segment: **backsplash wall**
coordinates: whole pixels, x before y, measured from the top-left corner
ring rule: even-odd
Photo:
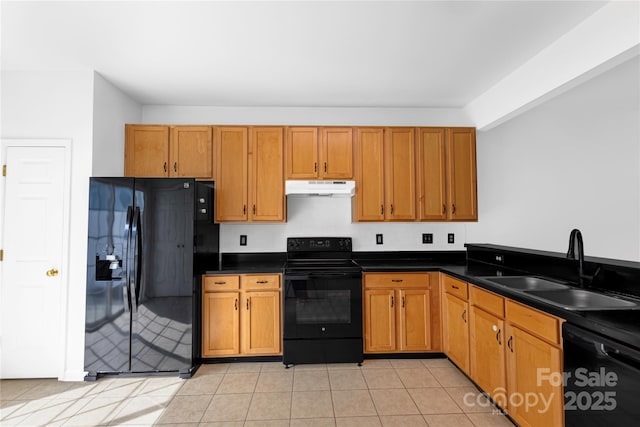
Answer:
[[[343,197],[289,197],[287,203],[287,222],[272,224],[220,224],[220,248],[223,253],[254,252],[286,252],[286,238],[305,236],[309,237],[338,236],[353,237],[353,251],[398,251],[463,250],[466,239],[466,223],[410,222],[396,222],[352,223],[352,199]],[[422,233],[433,233],[433,244],[422,244]],[[455,244],[447,244],[448,233],[454,233]],[[383,245],[376,245],[376,234],[383,234]],[[240,246],[240,235],[247,235],[247,246]]]

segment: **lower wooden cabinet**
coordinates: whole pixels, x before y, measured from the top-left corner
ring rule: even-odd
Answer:
[[[469,311],[467,283],[453,278],[446,275],[442,275],[443,281],[443,326],[444,330],[443,337],[444,351],[451,360],[461,369],[467,374],[469,371]]]
[[[474,382],[493,398],[503,409],[507,409],[507,390],[505,360],[506,335],[504,317],[504,298],[498,295],[486,291],[470,285],[469,338],[470,342],[469,349],[470,361],[469,372]]]
[[[364,307],[365,317],[364,326],[365,346],[364,351],[368,353],[419,352],[440,351],[440,334],[438,286],[433,286],[433,292],[429,273],[364,273]],[[435,301],[431,296],[436,294]]]
[[[506,327],[507,347],[506,353],[508,392],[510,403],[508,410],[511,417],[521,426],[562,426],[564,421],[564,399],[562,382],[556,380],[562,377],[561,320],[541,312],[508,300],[506,306],[507,323]],[[535,395],[537,399],[535,404],[527,404],[526,398]]]
[[[202,317],[202,357],[211,357],[249,355],[281,355],[281,306],[280,275],[274,275],[237,275],[203,276]]]

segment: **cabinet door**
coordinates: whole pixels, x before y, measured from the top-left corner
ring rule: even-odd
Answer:
[[[418,220],[438,221],[446,220],[447,203],[446,198],[445,128],[420,128],[418,131],[417,154],[418,165],[417,172],[417,190]]]
[[[400,338],[400,351],[417,352],[429,351],[431,347],[430,326],[430,290],[407,289],[407,290],[398,290],[400,302],[399,310],[400,324],[399,332]]]
[[[320,176],[325,179],[351,179],[353,176],[353,166],[352,162],[353,154],[353,133],[352,128],[323,128],[321,132],[320,158],[321,170]]]
[[[286,153],[286,179],[317,179],[319,175],[318,164],[318,128],[312,127],[290,127],[287,132]]]
[[[503,320],[473,305],[470,309],[469,323],[470,347],[470,376],[479,386],[491,396],[498,399],[498,404],[506,410],[506,379],[504,342],[506,342]]]
[[[248,217],[248,128],[239,127],[215,127],[215,143],[217,151],[217,170],[215,200],[216,221],[246,221]]]
[[[445,352],[450,359],[461,369],[465,372],[469,372],[469,341],[468,314],[468,303],[448,293],[445,293],[445,323],[444,328],[445,332],[444,336]]]
[[[205,126],[176,126],[171,128],[170,146],[171,150],[169,176],[174,177],[189,177],[207,179],[213,179],[213,148],[212,131],[211,127]]]
[[[355,146],[355,165],[356,189],[353,221],[384,221],[384,147],[383,128],[357,128]]]
[[[240,350],[239,319],[239,292],[222,292],[220,293],[204,293],[202,304],[202,357],[208,357],[226,355],[238,355]]]
[[[561,350],[510,324],[507,327],[507,366],[508,392],[510,399],[509,413],[519,425],[532,427],[541,426],[561,426],[563,422],[563,416],[564,400],[562,384],[562,359]],[[540,397],[536,406],[517,405],[513,402],[519,402],[523,399],[534,394]],[[545,375],[552,375],[556,378],[544,377],[541,368],[548,369]],[[549,402],[548,408],[542,401]]]
[[[396,350],[396,339],[395,290],[367,290],[365,293],[365,352],[391,352]]]
[[[242,354],[278,354],[281,352],[280,347],[281,336],[280,331],[280,291],[258,291],[244,293],[241,324],[242,332]]]
[[[449,192],[449,200],[451,204],[449,216],[450,220],[473,221],[477,220],[476,152],[475,137],[475,128],[451,128],[447,130],[448,148]]]
[[[385,199],[386,203],[385,212],[385,219],[405,221],[416,219],[415,208],[415,156],[414,128],[390,128],[385,131],[385,164],[386,172],[385,176],[386,184]]]
[[[250,220],[255,221],[285,221],[284,170],[284,128],[264,128],[251,128],[251,148],[250,152],[251,162],[251,200]]]
[[[165,177],[169,176],[169,130],[168,126],[125,125],[125,176],[142,177]]]

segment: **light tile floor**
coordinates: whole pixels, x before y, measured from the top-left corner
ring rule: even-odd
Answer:
[[[398,426],[512,427],[512,423],[492,407],[467,378],[446,359],[403,359],[399,360],[366,360],[361,368],[355,364],[299,365],[286,370],[280,362],[215,364],[203,365],[192,379],[184,380],[174,377],[104,378],[92,383],[70,383],[53,380],[1,380],[0,385],[0,425],[5,426],[19,425],[24,426],[170,425],[175,426],[280,426],[303,427]]]

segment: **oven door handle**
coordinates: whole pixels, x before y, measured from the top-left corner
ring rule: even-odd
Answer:
[[[285,273],[284,280],[305,280],[321,278],[326,278],[345,277],[356,278],[360,279],[362,276],[360,272],[339,273],[337,272],[329,272],[327,273],[309,273],[289,274]]]

